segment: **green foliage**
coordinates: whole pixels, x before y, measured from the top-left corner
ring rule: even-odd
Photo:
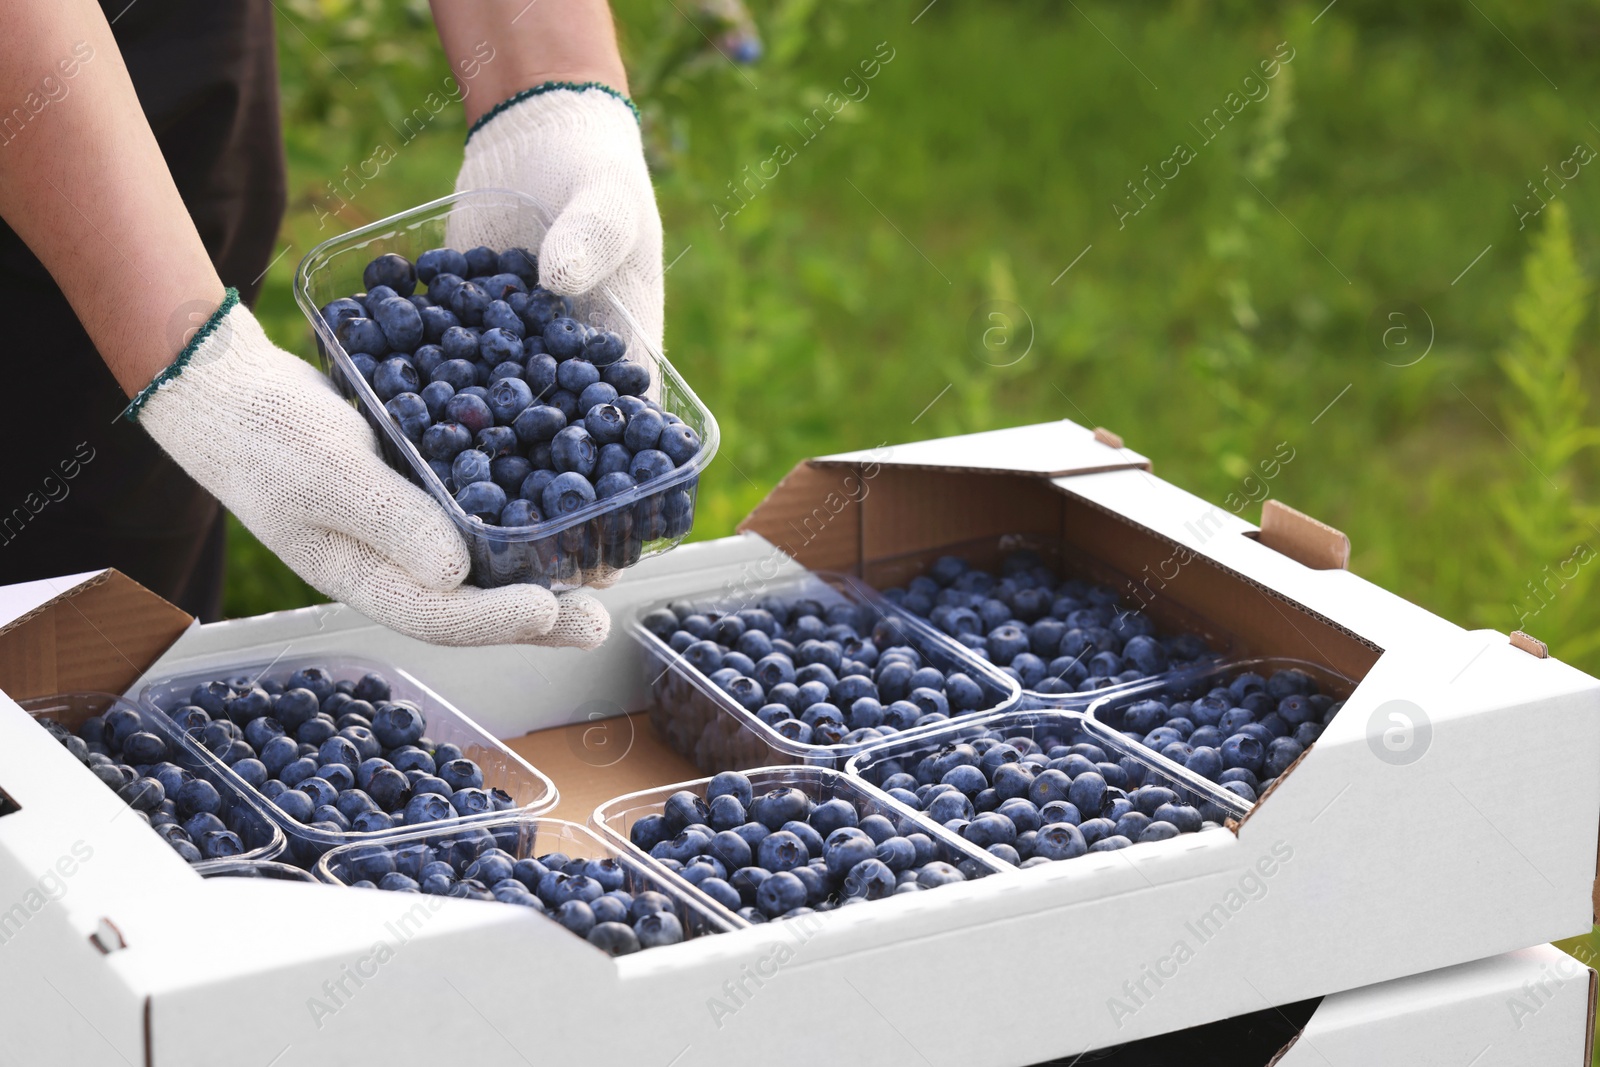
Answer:
[[[736,4],[615,0],[666,229],[669,353],[722,421],[724,448],[703,479],[696,537],[723,536],[799,458],[851,448],[1063,417],[1116,428],[1168,478],[1214,501],[1250,494],[1243,483],[1286,440],[1297,455],[1270,483],[1269,492],[1349,532],[1358,572],[1451,618],[1507,630],[1526,588],[1586,539],[1597,464],[1588,433],[1594,319],[1557,330],[1577,273],[1592,275],[1600,176],[1587,169],[1558,194],[1571,226],[1565,276],[1547,249],[1558,213],[1520,231],[1510,203],[1579,141],[1600,145],[1579,104],[1598,88],[1585,52],[1600,23],[1590,6],[1482,0],[1477,10],[1343,0],[1278,8],[1185,1],[1135,9],[1109,4],[879,4],[781,0],[752,6],[766,54],[759,64],[738,67],[709,45],[739,27]],[[285,0],[278,21],[292,206],[259,312],[275,339],[309,355],[309,333],[289,294],[294,263],[321,239],[449,191],[465,130],[454,105],[403,145],[399,125],[449,74],[421,2]],[[1600,667],[1600,609],[1576,582],[1528,622],[1558,653],[1589,669]],[[289,605],[308,595],[239,531],[228,610],[241,614]],[[1426,359],[1400,368],[1371,343],[1374,314],[1403,300],[1422,305],[1432,325]],[[995,366],[976,341],[980,305],[997,298],[1022,306],[1032,327],[1032,349],[1013,366]],[[1204,147],[1193,129],[1283,43],[1294,52],[1270,88]],[[1112,203],[1184,140],[1197,156],[1122,228]],[[327,186],[385,144],[396,152],[376,177],[335,201]],[[850,79],[858,97],[809,137],[804,122]],[[866,80],[860,66],[883,41],[894,57]],[[1538,237],[1539,280],[1518,270]],[[762,170],[782,145],[793,160]]]
[[[1493,496],[1506,536],[1492,546],[1503,571],[1514,574],[1520,562],[1532,574],[1514,593],[1515,627],[1563,634],[1562,654],[1582,660],[1600,647],[1600,632],[1575,625],[1587,615],[1587,594],[1594,585],[1598,510],[1579,499],[1575,460],[1600,444],[1600,432],[1584,424],[1590,404],[1573,351],[1593,287],[1575,257],[1567,209],[1558,199],[1543,210],[1544,224],[1525,259],[1523,288],[1510,304],[1516,331],[1497,360],[1510,388],[1500,393],[1499,404],[1509,443],[1523,462],[1513,464]],[[1483,613],[1488,624],[1503,623],[1501,611]]]

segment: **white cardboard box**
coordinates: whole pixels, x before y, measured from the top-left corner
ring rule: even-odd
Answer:
[[[794,568],[773,541],[812,565],[865,572],[894,565],[892,547],[921,549],[1015,528],[1080,540],[1128,574],[1173,558],[1147,593],[1215,611],[1238,648],[1322,658],[1364,679],[1334,724],[1243,825],[831,913],[810,928],[763,926],[612,961],[537,915],[487,904],[389,894],[197,877],[9,702],[0,701],[0,786],[22,810],[0,818],[0,902],[26,914],[0,929],[0,1054],[21,1062],[200,1064],[236,1062],[378,1061],[381,1051],[609,1063],[811,1063],[820,1021],[842,1061],[1017,1066],[1467,963],[1589,929],[1600,816],[1600,683],[1554,659],[1535,658],[1493,632],[1466,632],[1339,569],[1312,569],[1328,542],[1295,528],[1269,536],[1148,474],[1142,459],[1100,444],[1072,424],[1053,424],[803,464],[750,519],[751,532],[648,560],[603,596],[616,613],[710,585],[760,583]],[[552,774],[566,799],[559,814],[580,822],[598,799],[690,777],[638,719],[603,715],[643,707],[645,691],[631,641],[619,631],[601,652],[436,649],[408,641],[335,606],[195,628],[118,575],[0,591],[0,608],[29,613],[0,631],[0,685],[17,698],[86,684],[123,691],[180,632],[161,670],[320,649],[357,651],[401,664]],[[1305,1047],[1333,1046],[1419,1010],[1416,1033],[1472,1033],[1469,1015],[1493,1047],[1478,1063],[1566,1063],[1518,1045],[1565,1016],[1552,1008],[1495,1039],[1479,986],[1429,975],[1324,1001],[1370,1005],[1313,1019]],[[1380,755],[1388,705],[1400,699],[1424,711],[1420,758],[1400,763]],[[104,917],[128,945],[104,956],[88,939]],[[1582,1026],[1569,1029],[1570,1063],[1584,1050]],[[1282,1063],[1322,1062],[1292,1048]]]

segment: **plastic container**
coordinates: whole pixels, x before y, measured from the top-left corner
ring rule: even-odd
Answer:
[[[1169,705],[1203,696],[1214,687],[1225,686],[1240,675],[1249,672],[1268,678],[1276,672],[1291,670],[1302,672],[1311,679],[1317,692],[1342,703],[1356,687],[1356,681],[1325,666],[1307,661],[1278,657],[1262,657],[1229,661],[1172,674],[1101,697],[1089,709],[1088,716],[1098,728],[1115,736],[1138,751],[1175,767],[1174,762],[1158,755],[1142,743],[1143,732],[1130,730],[1124,716],[1130,707],[1151,700]],[[1312,721],[1325,725],[1324,715],[1318,714]],[[1271,779],[1263,773],[1260,777],[1264,787]]]
[[[286,863],[269,861],[212,861],[202,872],[205,877],[239,877],[309,883],[316,884],[318,880],[308,871]]]
[[[970,846],[941,825],[903,805],[865,782],[831,769],[802,766],[774,766],[745,771],[755,795],[782,788],[798,788],[816,805],[839,798],[853,805],[859,818],[874,814],[886,817],[902,834],[923,833],[933,840],[940,860],[963,869],[969,879],[1011,871],[1011,867],[984,851]],[[590,822],[602,836],[636,856],[649,860],[648,854],[633,844],[630,835],[634,823],[644,816],[660,813],[669,797],[684,789],[703,797],[711,779],[706,778],[632,793],[609,801],[594,809]],[[737,921],[748,924],[744,919],[734,916]]]
[[[299,669],[315,665],[328,669],[337,680],[356,679],[371,671],[381,673],[390,681],[392,697],[413,701],[425,716],[426,737],[437,743],[453,743],[482,768],[485,789],[500,788],[510,795],[518,808],[533,812],[548,810],[559,801],[555,783],[402,668],[333,650],[323,654],[281,657],[273,662],[250,662],[205,670],[193,670],[150,682],[140,693],[140,704],[168,713],[189,703],[189,695],[197,685],[219,679],[242,677],[258,682],[264,679],[282,682]],[[383,838],[401,832],[404,828],[370,832],[329,833],[298,822],[244,780],[193,737],[183,737],[189,749],[252,798],[286,833],[291,861],[309,868],[323,852],[339,845]],[[496,812],[455,821],[478,822],[506,813]]]
[[[449,849],[463,849],[473,857],[490,847],[500,847],[517,859],[534,858],[558,851],[572,858],[615,858],[626,871],[625,889],[632,894],[652,889],[673,899],[687,939],[727,932],[749,925],[687,883],[647,858],[641,861],[631,850],[619,848],[587,828],[571,822],[519,813],[504,814],[483,822],[450,826],[435,824],[389,837],[380,843],[343,845],[324,854],[315,867],[316,879],[329,884],[350,885],[362,878],[353,865],[374,846],[395,850],[423,844],[434,850],[434,857]]]
[[[194,758],[181,732],[165,714],[110,693],[80,691],[40,697],[23,701],[19,704],[33,719],[54,721],[76,733],[86,719],[96,715],[102,715],[119,706],[139,713],[147,729],[166,742],[174,763],[211,783],[222,797],[227,810],[223,821],[240,836],[246,850],[236,857],[200,861],[191,865],[198,871],[208,875],[232,864],[268,860],[283,853],[286,847],[285,834],[263,809],[258,794],[221,770],[216,761]]]
[[[1047,749],[1055,745],[1092,744],[1102,749],[1111,761],[1142,768],[1140,785],[1158,785],[1172,790],[1183,803],[1199,808],[1203,818],[1218,825],[1247,816],[1250,806],[1243,799],[1190,772],[1100,727],[1082,713],[1068,710],[1026,710],[996,715],[976,723],[952,727],[933,735],[884,743],[851,758],[846,773],[876,787],[891,775],[902,770],[910,774],[919,760],[950,745],[983,739],[998,741],[1024,737]]]
[[[473,563],[472,581],[481,587],[532,581],[558,590],[581,585],[586,571],[596,567],[622,568],[677,545],[692,527],[698,478],[718,450],[719,429],[713,416],[663,355],[644,337],[629,312],[605,286],[573,301],[573,318],[619,332],[627,343],[628,357],[652,368],[651,398],[697,431],[703,445],[698,455],[669,474],[563,517],[524,527],[491,526],[465,513],[408,439],[345,352],[319,310],[332,300],[364,292],[363,271],[368,262],[382,253],[397,253],[414,262],[420,252],[448,245],[447,233],[453,222],[516,235],[520,245],[537,250],[552,218],[550,212],[535,199],[510,190],[485,190],[452,195],[370,224],[316,246],[301,262],[295,278],[295,297],[316,333],[324,369],[374,426],[388,462],[428,490],[449,514],[469,546]]]
[[[906,585],[911,579],[926,573],[936,560],[946,555],[961,558],[974,567],[998,574],[1001,562],[1008,554],[1020,550],[1033,550],[1062,581],[1076,579],[1110,587],[1122,595],[1125,606],[1138,601],[1138,581],[1100,560],[1065,547],[1059,539],[1034,535],[1011,534],[983,538],[880,560],[867,565],[866,583],[886,611],[891,611],[951,640],[971,659],[982,661],[976,654],[938,629],[930,620],[889,600],[881,591]],[[1221,658],[1231,645],[1228,638],[1212,623],[1172,603],[1169,599],[1153,593],[1139,610],[1157,624],[1158,637],[1192,634],[1206,642],[1209,657]],[[1158,674],[1085,692],[1054,693],[1022,688],[1022,707],[1086,710],[1091,703],[1107,694],[1125,691],[1162,675]],[[1202,659],[1178,665],[1175,670],[1189,669],[1206,661]]]
[[[665,605],[655,604],[641,611],[629,629],[645,650],[644,667],[653,696],[650,719],[659,734],[677,751],[706,773],[782,764],[799,764],[842,769],[849,758],[877,741],[835,745],[803,744],[788,738],[744,708],[639,621],[645,613]],[[863,607],[880,619],[886,616],[884,605],[873,599],[859,583],[845,576],[821,572],[763,585],[756,594],[740,595],[721,590],[673,598],[671,603],[685,602],[722,612],[755,606],[761,599],[808,597],[826,605],[848,603]],[[904,631],[906,642],[927,664],[946,672],[959,669],[969,675],[984,691],[985,707],[948,720],[961,721],[1009,709],[1017,704],[1020,690],[1015,681],[986,663],[966,654],[956,643],[924,626],[907,624],[902,616],[893,616]],[[904,731],[898,736],[908,736],[939,728],[930,725]]]

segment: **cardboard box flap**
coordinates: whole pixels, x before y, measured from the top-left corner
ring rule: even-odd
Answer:
[[[27,584],[28,597],[13,601],[21,611],[0,628],[0,689],[16,700],[69,691],[91,690],[123,693],[194,621],[192,617],[113,568],[91,574]]]
[[[879,465],[961,471],[989,471],[1053,477],[1134,468],[1150,470],[1150,460],[1132,450],[1106,442],[1120,443],[1120,438],[1108,432],[1088,429],[1068,420],[1063,420],[832,455],[811,460],[815,466],[862,466]]]

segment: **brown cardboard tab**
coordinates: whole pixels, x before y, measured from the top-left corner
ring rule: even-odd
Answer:
[[[1115,433],[1104,427],[1096,427],[1093,434],[1094,440],[1114,449],[1122,449],[1124,445],[1123,439]]]
[[[1513,631],[1510,635],[1510,645],[1537,658],[1544,659],[1549,657],[1549,651],[1546,643],[1522,631]]]
[[[87,690],[122,693],[194,622],[189,615],[116,570],[109,569],[0,628],[0,689],[17,701],[62,692]]]
[[[1263,504],[1259,536],[1260,543],[1313,569],[1347,569],[1350,555],[1350,540],[1345,534],[1276,500],[1268,499]]]

